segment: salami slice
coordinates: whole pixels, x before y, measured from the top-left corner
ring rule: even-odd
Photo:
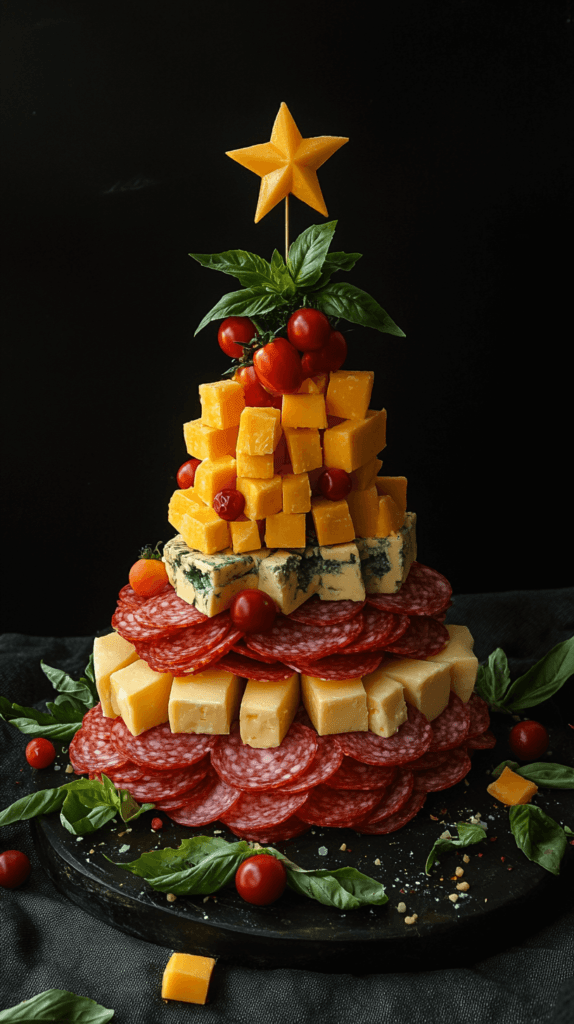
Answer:
[[[124,754],[119,753],[113,745],[110,738],[114,720],[103,716],[100,703],[87,712],[83,719],[83,724],[72,740],[69,747],[69,758],[76,773],[100,773],[110,769],[125,767],[130,759]]]
[[[363,790],[335,790],[325,785],[318,785],[311,790],[304,805],[297,810],[297,816],[308,823],[326,827],[352,827],[354,823],[362,819],[380,800],[383,790],[379,789]]]
[[[408,629],[408,617],[396,615],[392,613],[383,611],[369,605],[362,612],[363,627],[359,636],[345,648],[345,653],[362,653],[369,650],[378,650],[384,647],[387,641],[394,642]]]
[[[293,673],[293,669],[277,661],[271,663],[253,660],[232,650],[220,659],[218,664],[225,670],[247,679],[254,679],[268,681],[278,681],[290,678]]]
[[[148,600],[147,598],[136,594],[132,587],[128,584],[121,589],[118,596],[118,602],[124,605],[132,607],[134,609],[138,609]]]
[[[279,825],[291,818],[305,803],[307,799],[307,792],[297,793],[283,793],[279,790],[262,792],[243,792],[230,810],[221,815],[221,821],[235,832],[252,829],[262,830],[274,826]]]
[[[478,736],[474,736],[467,739],[466,744],[467,749],[471,752],[474,750],[483,749],[492,749],[496,744],[496,738],[490,729],[489,729]]]
[[[142,768],[134,763],[128,762],[120,767],[109,769],[102,773],[108,776],[117,788],[126,788],[129,784],[138,780],[142,777],[143,773]]]
[[[276,619],[271,629],[264,633],[247,634],[246,642],[249,647],[260,653],[273,656],[278,660],[286,662],[300,657],[307,661],[325,657],[343,648],[361,632],[362,620],[358,617],[339,623],[315,627],[295,621],[281,614]]]
[[[178,807],[164,808],[171,818],[178,823],[190,827],[198,827],[210,824],[221,819],[223,814],[230,811],[237,803],[241,796],[240,792],[222,781],[211,768],[201,783],[194,789],[193,794]]]
[[[326,780],[326,785],[336,790],[366,790],[387,787],[392,781],[396,770],[393,766],[365,764],[345,755],[340,768]]]
[[[381,835],[390,833],[400,829],[415,817],[422,808],[426,800],[426,795],[425,791],[413,789],[411,795],[399,811],[388,817],[373,824],[360,823],[354,826],[355,830],[365,834]]]
[[[343,760],[344,756],[335,736],[317,736],[318,745],[315,757],[306,770],[295,780],[281,787],[281,792],[299,792],[310,789],[314,786],[327,781],[336,774]]]
[[[295,838],[308,831],[311,826],[307,823],[300,820],[296,815],[292,815],[290,818],[278,825],[270,826],[264,829],[245,829],[241,830],[226,826],[237,836],[251,842],[258,842],[262,845],[270,844],[274,845]]]
[[[196,608],[181,599],[176,593],[174,589],[170,589],[148,599],[138,609],[135,614],[135,619],[143,625],[150,625],[156,628],[170,628],[175,630],[206,621],[207,617]]]
[[[159,671],[169,671],[172,666],[178,666],[201,659],[206,653],[211,651],[231,630],[231,621],[229,613],[220,613],[219,615],[205,621],[180,629],[168,637],[155,639],[148,645],[142,645],[142,649],[146,649],[147,656],[145,660],[150,664],[154,662],[163,666]],[[239,639],[238,635],[233,642]]]
[[[478,694],[473,692],[466,706],[470,715],[470,722],[467,736],[468,740],[481,735],[490,727],[490,717],[488,704]]]
[[[445,751],[458,747],[467,736],[470,719],[470,715],[466,706],[455,693],[451,691],[448,705],[439,716],[432,721],[433,737],[429,748],[429,752]]]
[[[138,616],[143,605],[137,608],[128,603],[121,602],[117,607],[112,617],[111,623],[114,629],[126,640],[133,643],[139,640],[153,641],[168,637],[175,631],[173,627],[159,627],[139,621]]]
[[[271,656],[263,655],[249,648],[243,639],[233,645],[232,650],[233,652],[248,658],[259,661],[263,663],[276,664],[276,659]]]
[[[413,770],[432,768],[436,767],[444,762],[448,756],[448,750],[443,750],[432,752],[429,750],[413,761],[409,762],[408,767]]]
[[[367,596],[367,602],[382,610],[403,613],[413,616],[431,616],[444,611],[452,595],[452,588],[447,579],[435,570],[414,560],[411,566],[409,573],[400,590],[394,594],[379,594]]]
[[[158,800],[172,798],[191,790],[204,779],[209,771],[209,757],[205,756],[202,760],[191,766],[185,768],[161,771],[144,770],[140,779],[135,781],[126,787],[135,799],[141,802],[154,802]]]
[[[235,642],[244,634],[233,626],[227,634],[212,647],[200,653],[194,652],[178,662],[167,661],[164,653],[157,657],[156,647],[148,644],[135,643],[138,655],[146,661],[155,671],[168,672],[174,676],[183,676],[196,674],[215,665],[228,653]]]
[[[391,785],[384,790],[379,802],[366,817],[364,821],[370,825],[374,825],[399,812],[407,802],[413,791],[415,775],[410,769],[397,769],[395,777]]]
[[[218,737],[211,754],[212,765],[222,779],[230,785],[246,792],[263,791],[276,788],[295,780],[309,767],[315,756],[318,745],[317,735],[314,731],[298,723],[293,723],[279,746],[272,748],[254,748],[242,743],[237,723],[228,737]]]
[[[432,737],[432,729],[430,724],[422,713],[412,706],[408,705],[408,718],[393,736],[385,739],[371,732],[357,732],[341,734],[338,738],[345,754],[367,764],[394,765],[403,765],[419,757],[428,750]]]
[[[471,767],[470,758],[464,748],[458,748],[448,752],[448,757],[442,764],[435,768],[429,768],[422,771],[417,771],[415,783],[417,789],[427,792],[434,792],[452,787],[466,776]]]
[[[322,601],[315,595],[288,615],[291,620],[308,625],[319,627],[326,625],[331,625],[349,620],[355,617],[364,607],[365,601],[351,601],[347,600],[327,601]]]
[[[332,680],[352,678],[360,678],[373,672],[377,669],[384,657],[381,651],[358,654],[337,654],[312,662],[298,659],[296,664],[289,659],[290,666],[297,671],[323,679]]]
[[[121,718],[116,718],[112,730],[111,739],[117,750],[143,769],[162,770],[185,767],[196,763],[201,760],[214,744],[215,736],[203,734],[172,733],[168,722],[155,727],[135,737],[130,733]]]
[[[440,652],[449,640],[449,635],[445,626],[433,617],[417,616],[410,619],[409,626],[402,636],[395,642],[386,642],[384,646],[385,651],[405,658],[422,659],[430,657]]]

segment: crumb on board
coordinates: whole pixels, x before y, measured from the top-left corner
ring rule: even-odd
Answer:
[[[347,847],[346,843],[343,842],[340,847],[339,846],[340,851],[346,851]]]
[[[406,913],[406,905],[405,903],[401,901],[397,906],[397,911],[402,914]]]
[[[457,866],[455,870],[455,876],[461,878],[464,874],[464,870],[461,866]]]
[[[467,892],[470,888],[470,884],[466,881],[462,881],[464,882],[459,882],[456,887],[459,891]]]
[[[458,894],[454,893],[450,893],[452,894],[449,894],[448,898],[452,903],[456,903],[458,900]]]
[[[381,866],[381,861],[379,857],[375,858],[374,863],[375,866]]]
[[[418,920],[418,916],[415,912],[415,914],[408,916],[405,917],[405,924],[407,925],[411,925],[415,923]]]
[[[463,858],[463,862],[466,864],[470,863],[470,857],[468,854],[464,854],[462,860]]]
[[[176,895],[172,893],[168,893],[166,896],[167,901],[169,902],[173,902],[177,899]]]

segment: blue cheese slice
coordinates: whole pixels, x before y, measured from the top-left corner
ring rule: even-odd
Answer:
[[[230,548],[213,555],[204,555],[200,552],[189,548],[180,535],[165,543],[163,556],[169,579],[181,599],[195,606],[198,610],[211,617],[228,608],[233,598],[240,590],[257,588],[259,579],[259,564],[264,557],[269,554],[268,549],[237,554]]]
[[[358,548],[354,542],[329,546],[323,546],[319,547],[320,559],[318,567],[321,577],[318,593],[321,600],[328,601],[344,600],[363,601],[365,597],[365,588],[361,573],[361,561]]]
[[[416,559],[417,552],[416,539],[416,513],[406,512],[404,524],[400,531],[383,538],[357,538],[356,545],[360,554],[362,575],[367,593],[394,593],[398,591],[408,575],[412,562]]]
[[[319,580],[312,574],[307,574],[302,552],[279,549],[259,562],[259,589],[268,594],[277,604],[283,613],[287,615],[302,604],[315,593]]]

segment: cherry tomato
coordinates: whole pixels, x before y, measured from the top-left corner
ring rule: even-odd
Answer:
[[[194,458],[187,461],[181,465],[177,473],[176,479],[179,488],[183,490],[193,486],[197,468],[202,461]]]
[[[287,882],[286,870],[282,862],[269,854],[260,854],[248,858],[242,862],[235,875],[235,885],[240,896],[247,902],[261,906],[269,904],[277,900],[284,892]]]
[[[547,750],[549,742],[548,732],[542,724],[534,720],[520,721],[511,729],[509,736],[509,745],[513,754],[521,760],[534,761],[541,757]]]
[[[328,468],[321,473],[318,481],[320,490],[323,496],[333,501],[338,501],[343,499],[350,493],[352,486],[352,482],[351,478],[347,472],[341,469],[333,468]]]
[[[299,353],[286,338],[278,337],[254,352],[253,363],[258,378],[263,387],[276,396],[296,393],[304,380]]]
[[[257,333],[255,326],[248,317],[229,317],[222,322],[219,328],[218,335],[218,343],[223,352],[231,358],[241,359],[244,353],[242,346],[237,343],[247,344],[254,339]]]
[[[42,769],[47,767],[52,764],[56,756],[56,751],[54,745],[47,738],[36,738],[28,743],[25,750],[25,755],[28,762],[31,766],[37,769]]]
[[[155,831],[163,828],[163,820],[158,817],[154,817],[151,822],[151,828]]]
[[[245,498],[240,492],[234,489],[223,489],[215,494],[213,501],[213,508],[219,517],[227,521],[233,521],[243,514],[245,503]]]
[[[8,850],[0,854],[0,886],[7,889],[11,889],[19,887],[29,877],[31,870],[31,864],[27,855],[20,851],[16,850]]]
[[[234,597],[230,609],[231,618],[234,624],[245,633],[267,632],[271,627],[276,617],[276,605],[270,596],[258,589],[246,589],[241,591]]]
[[[246,405],[254,407],[270,407],[281,408],[281,397],[274,397],[265,390],[258,378],[255,369],[253,365],[240,367],[233,376],[235,380],[243,385]]]
[[[292,345],[300,351],[309,351],[321,349],[327,345],[331,332],[330,324],[325,314],[315,308],[303,308],[294,312],[287,323],[287,332],[288,338]]]
[[[347,343],[342,333],[338,331],[332,331],[327,345],[317,351],[305,352],[302,358],[302,367],[304,376],[312,376],[325,371],[334,371],[340,369],[347,356]]]
[[[151,558],[140,558],[131,568],[129,574],[129,583],[136,594],[143,597],[150,597],[159,593],[168,582],[166,567],[162,560]]]

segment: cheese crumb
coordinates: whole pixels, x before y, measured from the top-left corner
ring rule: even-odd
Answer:
[[[344,851],[348,848],[347,847],[346,843],[342,843],[339,849],[341,850],[339,851]]]
[[[469,890],[470,886],[468,882],[464,881],[457,884],[456,888],[460,891],[466,892]]]
[[[374,861],[374,865],[376,866],[380,866],[381,864],[380,858],[377,857]]]
[[[448,898],[451,902],[456,903],[458,900],[458,894],[454,893],[451,893]]]
[[[402,914],[407,912],[406,911],[406,905],[404,902],[400,902],[397,906],[397,911]]]
[[[464,875],[464,870],[462,867],[458,866],[455,870],[455,875],[460,878]]]
[[[65,769],[65,773],[70,774],[72,774],[74,770],[71,764],[68,764]]]
[[[443,840],[446,839],[451,839],[452,837],[450,832],[447,828],[443,833],[442,832],[439,838]]]
[[[167,901],[169,902],[173,902],[177,899],[176,895],[172,893],[168,893],[166,896]]]
[[[415,912],[415,914],[405,917],[405,924],[410,925],[414,924],[417,920],[418,916]]]
[[[203,902],[204,904],[208,902],[210,897],[208,896],[210,895],[206,895],[203,899]]]
[[[463,862],[466,864],[470,863],[470,857],[468,854],[464,854],[463,857]]]

